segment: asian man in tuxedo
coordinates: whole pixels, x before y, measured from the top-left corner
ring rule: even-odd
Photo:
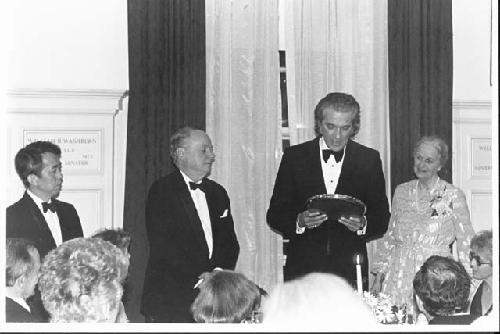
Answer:
[[[311,272],[327,272],[336,274],[346,279],[351,285],[356,286],[356,273],[354,259],[357,254],[363,256],[362,272],[364,289],[368,290],[368,263],[366,247],[366,241],[382,235],[386,232],[390,215],[381,160],[378,152],[352,140],[360,129],[360,106],[353,96],[342,93],[330,93],[320,100],[314,111],[317,138],[286,149],[281,161],[267,215],[267,223],[289,241],[287,258],[284,270],[284,280],[289,280]],[[342,194],[354,197],[364,202],[367,208],[365,216],[343,216],[337,221],[330,221],[325,213],[306,209],[306,202],[310,197],[321,194]]]
[[[34,242],[42,259],[46,254],[64,241],[83,236],[83,232],[78,214],[72,204],[57,200],[62,188],[63,179],[60,147],[48,141],[36,141],[19,150],[15,157],[15,169],[26,189],[22,198],[7,208],[6,213],[6,236],[12,238],[26,238]],[[43,316],[48,316],[44,311],[39,298],[39,293],[36,289],[34,297],[28,300],[33,309],[39,309]]]
[[[215,158],[211,141],[207,134],[200,130],[186,127],[175,132],[170,140],[170,154],[173,162],[177,169],[172,173],[154,182],[149,191],[146,207],[146,227],[150,248],[150,252],[145,277],[141,311],[145,316],[147,322],[175,322],[179,323],[194,322],[190,311],[190,307],[198,292],[194,287],[202,273],[210,271],[218,267],[224,269],[234,269],[239,253],[239,246],[235,232],[233,219],[231,214],[230,201],[226,191],[221,185],[207,178]]]

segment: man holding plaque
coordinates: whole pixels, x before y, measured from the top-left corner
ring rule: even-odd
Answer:
[[[330,272],[345,278],[352,286],[356,286],[356,274],[355,265],[356,255],[360,255],[364,260],[362,264],[363,289],[368,291],[368,264],[366,248],[366,241],[381,236],[386,232],[390,215],[381,160],[378,152],[352,140],[360,129],[360,106],[353,96],[342,93],[330,93],[319,102],[315,109],[315,131],[318,136],[314,139],[286,149],[280,165],[267,215],[267,223],[289,241],[286,264],[284,270],[285,281],[312,272]],[[335,211],[337,207],[342,208],[342,203],[366,206],[366,212],[348,209],[334,214],[329,210],[311,209],[309,198],[322,194],[333,194],[328,196],[341,198],[332,199],[331,207]]]

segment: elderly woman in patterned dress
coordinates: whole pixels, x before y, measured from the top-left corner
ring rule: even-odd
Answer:
[[[380,292],[390,295],[394,304],[400,307],[406,306],[408,312],[413,313],[412,280],[420,267],[431,255],[452,256],[451,245],[455,242],[458,252],[458,260],[463,264],[465,268],[469,268],[469,245],[474,233],[470,220],[470,215],[463,191],[449,183],[439,178],[438,173],[448,160],[448,146],[442,139],[436,136],[424,136],[416,144],[413,152],[414,170],[417,179],[401,184],[396,188],[392,204],[392,212],[387,233],[377,244],[377,251],[371,272],[376,275],[371,291],[376,294]]]

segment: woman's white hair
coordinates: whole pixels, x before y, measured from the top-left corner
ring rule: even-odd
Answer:
[[[319,329],[339,330],[344,329],[371,329],[379,324],[373,314],[370,308],[345,280],[332,274],[320,273],[312,273],[300,278],[278,285],[263,302],[263,323],[267,326],[290,330],[305,329],[309,331]]]
[[[128,268],[130,259],[120,249],[109,242],[96,238],[77,238],[66,241],[46,255],[41,268],[41,275],[38,283],[43,303],[50,316],[50,322],[115,322],[123,291],[121,283],[121,278]]]

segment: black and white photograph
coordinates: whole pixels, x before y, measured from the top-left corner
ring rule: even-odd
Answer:
[[[498,1],[490,0],[8,0],[0,2],[0,183],[3,187],[0,202],[6,213],[0,219],[0,267],[5,269],[0,289],[0,325],[2,332],[379,332],[500,331],[499,301]]]

